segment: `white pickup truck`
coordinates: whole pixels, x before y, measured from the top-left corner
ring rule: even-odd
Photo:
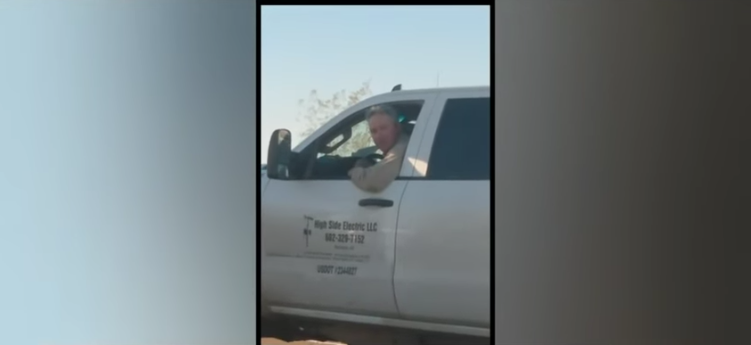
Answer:
[[[368,98],[337,115],[294,148],[290,147],[291,133],[282,129],[274,132],[269,146],[267,170],[261,181],[262,302],[265,315],[264,320],[293,320],[301,325],[312,325],[327,338],[347,338],[346,331],[377,327],[375,334],[385,335],[384,328],[418,340],[423,334],[466,336],[488,342],[491,328],[490,281],[490,187],[491,107],[489,87],[460,87],[416,90],[398,90]],[[387,104],[398,110],[403,131],[411,135],[399,177],[380,193],[374,194],[360,190],[349,181],[347,172],[359,157],[382,158],[370,138],[364,112],[369,106]]]

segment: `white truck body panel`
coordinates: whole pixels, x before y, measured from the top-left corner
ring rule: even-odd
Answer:
[[[490,181],[435,181],[414,179],[410,181],[401,200],[396,245],[397,262],[394,279],[394,288],[401,316],[408,319],[459,322],[469,325],[490,327],[490,209]],[[428,167],[433,141],[438,125],[439,116],[430,117],[417,158]],[[489,89],[481,90],[457,90],[449,92],[442,92],[434,109],[435,114],[442,114],[446,98],[459,98],[490,97]],[[416,176],[425,176],[425,170],[416,172]]]
[[[261,225],[262,232],[262,296],[272,312],[290,315],[489,337],[490,319],[490,179],[459,181],[425,179],[433,143],[446,99],[455,98],[490,98],[489,87],[456,88],[400,91],[378,95],[361,102],[339,114],[299,144],[293,151],[300,152],[339,123],[357,112],[374,105],[392,102],[420,100],[424,102],[411,136],[399,178],[380,194],[362,192],[347,180],[279,180],[263,177]],[[361,207],[358,200],[374,197],[393,200],[392,207]]]

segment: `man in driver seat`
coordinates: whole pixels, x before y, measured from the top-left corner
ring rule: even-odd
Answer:
[[[384,153],[381,161],[375,164],[366,159],[360,159],[348,173],[353,183],[359,188],[365,191],[375,193],[383,191],[399,174],[410,136],[402,132],[396,111],[388,105],[380,105],[369,108],[365,116],[368,123],[372,139],[380,151]]]

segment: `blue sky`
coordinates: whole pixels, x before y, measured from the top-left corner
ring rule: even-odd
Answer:
[[[276,128],[289,128],[293,135],[293,145],[298,144],[304,124],[298,120],[300,109],[298,99],[306,99],[313,88],[323,98],[343,89],[354,90],[369,79],[373,95],[389,91],[395,84],[402,84],[405,89],[435,87],[438,81],[440,87],[453,86],[490,85],[490,6],[263,6],[261,10],[261,126],[262,160],[265,164],[268,139]]]

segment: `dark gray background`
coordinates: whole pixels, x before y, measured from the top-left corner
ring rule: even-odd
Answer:
[[[749,289],[740,285],[749,274],[748,243],[742,237],[751,227],[741,225],[742,216],[748,218],[748,174],[741,174],[741,164],[748,164],[749,102],[749,6],[740,1],[500,1],[495,4],[496,170],[496,257],[496,335],[498,344],[656,344],[743,344],[741,326],[750,327],[748,308],[742,316],[740,307],[747,305]],[[741,192],[747,201],[741,210]]]

